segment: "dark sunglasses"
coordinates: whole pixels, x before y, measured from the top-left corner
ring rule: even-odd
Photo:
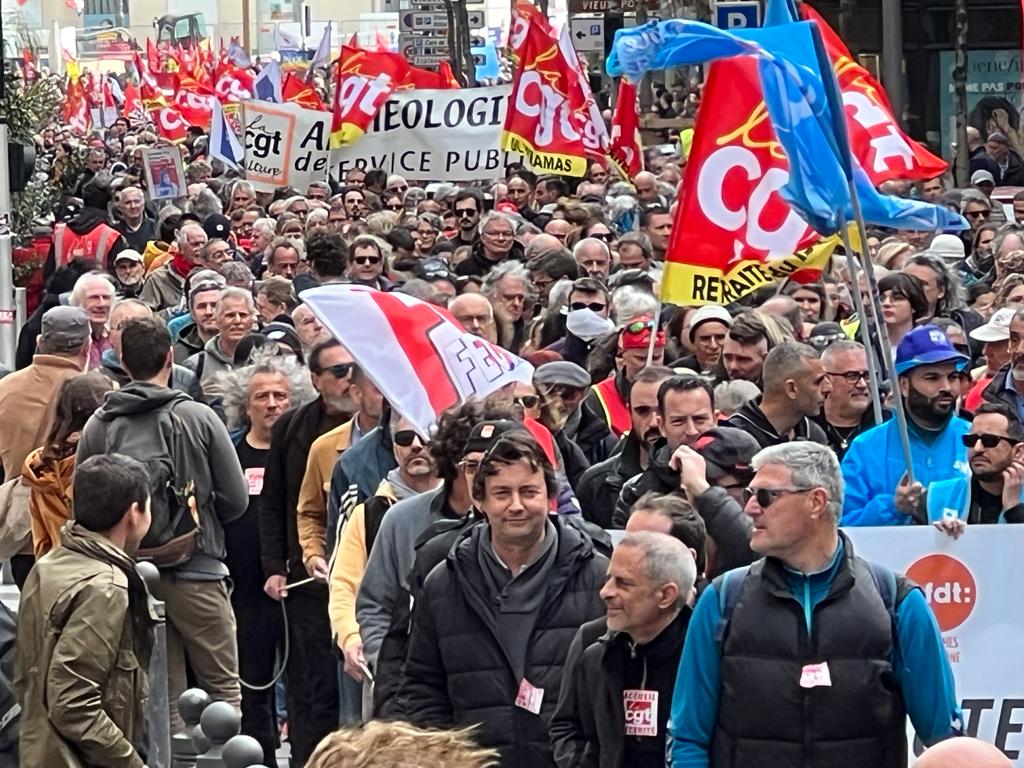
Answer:
[[[404,210],[404,204],[398,204],[396,205],[390,205],[389,204],[388,209],[395,212]]]
[[[514,401],[526,409],[533,409],[539,404],[540,400],[539,396],[535,395],[522,395],[514,397]]]
[[[594,233],[589,235],[590,238],[601,240],[605,242],[612,242],[615,238],[614,234],[610,233]]]
[[[589,309],[597,313],[604,311],[608,305],[597,302],[592,302],[588,303],[584,302],[574,302],[570,304],[570,310],[576,310]]]
[[[424,445],[424,443],[417,433],[411,429],[398,430],[393,434],[392,439],[395,444],[401,447],[410,447],[415,440],[420,440],[421,445]]]
[[[992,449],[998,446],[1000,442],[1005,441],[1012,445],[1017,445],[1019,441],[1006,436],[987,434],[968,434],[962,435],[961,439],[964,446],[970,449],[975,448],[979,441],[985,449]]]
[[[358,256],[352,258],[353,262],[358,265],[375,265],[381,263],[381,257],[373,256]]]
[[[974,211],[966,212],[965,215],[970,218],[990,218],[991,212],[989,211],[984,210],[980,211]]]
[[[772,506],[778,499],[784,496],[808,492],[814,488],[797,488],[791,487],[769,488],[752,488],[748,487],[743,489],[742,496],[742,502],[745,507],[752,498],[756,500],[758,505],[763,511]]]
[[[870,382],[870,372],[866,370],[862,370],[858,371],[850,371],[842,373],[836,372],[827,372],[827,375],[831,377],[842,377],[850,385],[856,385],[859,381],[863,380],[866,382]]]
[[[321,375],[325,373],[330,373],[334,378],[341,379],[347,377],[355,366],[355,363],[343,363],[324,368],[318,373]]]
[[[458,209],[454,211],[454,215],[461,219],[462,218],[472,218],[476,216],[478,212],[476,210],[464,209]]]

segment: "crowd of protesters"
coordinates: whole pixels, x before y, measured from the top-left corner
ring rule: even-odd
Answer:
[[[871,282],[837,258],[816,282],[769,285],[726,307],[665,306],[658,300],[686,152],[648,151],[644,171],[627,180],[595,161],[582,180],[535,174],[521,166],[475,184],[415,183],[373,167],[298,189],[263,192],[207,155],[207,137],[194,130],[182,145],[189,195],[159,204],[147,195],[140,149],[164,143],[145,127],[122,119],[82,143],[54,125],[38,136],[40,158],[65,193],[52,216],[45,296],[20,333],[16,370],[0,380],[0,455],[6,480],[20,479],[30,529],[11,566],[22,593],[17,684],[22,701],[22,765],[143,765],[146,747],[138,691],[151,650],[143,586],[131,564],[137,554],[161,568],[155,594],[166,603],[171,730],[182,730],[176,697],[191,683],[241,708],[243,732],[259,740],[268,766],[286,738],[293,766],[339,766],[347,749],[377,750],[371,728],[354,748],[335,729],[365,720],[364,693],[372,691],[372,717],[412,723],[400,736],[414,746],[418,727],[473,729],[445,743],[483,764],[495,756],[506,766],[663,766],[725,765],[905,766],[907,716],[926,745],[961,733],[960,711],[941,637],[921,591],[902,577],[858,558],[840,526],[935,524],[956,537],[975,524],[1024,522],[1024,219],[997,223],[989,178],[976,172],[971,189],[949,191],[943,178],[887,190],[948,203],[972,222],[968,234],[871,231],[866,242],[880,294],[881,318],[870,311]],[[346,283],[399,292],[444,307],[468,331],[533,363],[534,380],[446,410],[430,435],[420,434],[301,299],[307,287]],[[897,397],[907,411],[913,483],[891,411]],[[872,358],[883,406],[880,421],[872,405]],[[868,298],[866,317],[853,312],[855,290]],[[999,136],[987,142],[998,170]]]

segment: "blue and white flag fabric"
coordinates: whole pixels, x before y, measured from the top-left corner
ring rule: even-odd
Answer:
[[[784,200],[819,233],[829,235],[839,231],[841,217],[853,221],[849,181],[853,181],[867,222],[885,227],[956,230],[969,227],[962,217],[941,206],[893,198],[879,194],[851,157],[838,92],[830,66],[826,69],[831,88],[826,85],[818,52],[822,49],[812,22],[792,22],[759,29],[727,31],[692,20],[670,20],[617,31],[607,68],[609,75],[638,80],[648,71],[689,65],[742,55],[751,55],[757,58],[765,105],[777,137],[790,163],[789,181],[779,190]]]
[[[259,100],[276,103],[284,103],[282,92],[282,73],[279,63],[271,59],[259,72],[254,81],[254,97]]]
[[[331,57],[332,22],[328,22],[318,45],[309,64],[309,71],[312,72],[315,68],[326,66],[330,63]]]
[[[252,66],[251,56],[235,41],[231,41],[228,48],[227,56],[230,61],[236,66],[244,69]]]
[[[236,169],[241,169],[244,161],[244,149],[231,127],[227,122],[219,99],[213,99],[209,146],[210,157],[223,161],[227,166]]]

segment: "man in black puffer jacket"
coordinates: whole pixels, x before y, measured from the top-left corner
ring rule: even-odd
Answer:
[[[600,593],[608,561],[595,551],[589,538],[574,527],[548,515],[558,490],[553,469],[533,437],[512,431],[498,439],[483,459],[474,479],[473,497],[487,516],[488,524],[472,526],[461,535],[445,561],[432,571],[414,608],[408,656],[398,706],[415,725],[442,727],[479,724],[477,738],[482,745],[500,749],[504,768],[541,768],[554,765],[547,728],[558,697],[566,651],[580,625],[604,614]]]

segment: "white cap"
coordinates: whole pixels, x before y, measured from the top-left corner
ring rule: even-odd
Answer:
[[[1010,307],[1005,307],[996,311],[991,317],[987,323],[969,332],[971,338],[985,343],[992,342],[1007,341],[1010,335],[1009,326],[1017,310]]]
[[[995,180],[991,172],[987,170],[980,169],[973,173],[970,179],[970,183],[973,185],[977,185],[983,183],[995,184]]]
[[[697,327],[705,322],[714,321],[720,322],[731,328],[733,321],[732,317],[725,307],[717,305],[706,305],[698,309],[691,320],[690,328],[688,332],[690,341],[693,342],[695,333]]]
[[[928,254],[936,256],[946,262],[953,262],[962,260],[965,256],[965,247],[963,242],[957,235],[949,234],[939,234],[933,238],[927,250]]]

